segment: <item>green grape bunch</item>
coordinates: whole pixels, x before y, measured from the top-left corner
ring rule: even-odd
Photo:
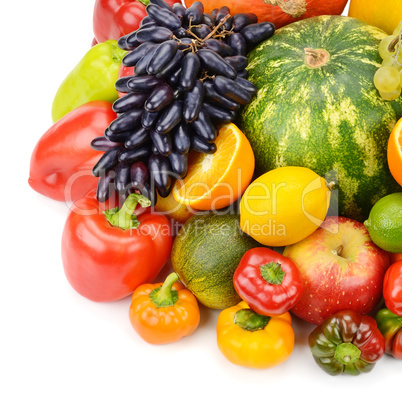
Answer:
[[[383,60],[382,65],[376,72],[374,76],[374,84],[383,100],[391,101],[397,99],[401,95],[402,89],[402,20],[395,29],[392,35],[386,37],[379,43],[379,54]]]

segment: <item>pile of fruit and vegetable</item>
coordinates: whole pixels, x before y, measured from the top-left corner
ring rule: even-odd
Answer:
[[[377,9],[374,1],[351,0],[349,16],[341,16],[347,1],[287,0],[213,0],[197,1],[159,0],[96,0],[94,10],[94,38],[92,46],[60,85],[52,106],[53,125],[39,140],[31,156],[29,184],[39,194],[72,204],[62,235],[61,257],[67,280],[80,295],[95,302],[112,302],[129,296],[133,299],[127,316],[135,332],[148,344],[174,343],[196,331],[200,321],[200,305],[220,311],[216,324],[217,344],[222,354],[233,364],[260,369],[273,367],[291,358],[295,342],[292,315],[315,326],[307,341],[314,361],[329,375],[367,373],[385,353],[402,360],[402,10]],[[164,267],[167,273],[164,283],[154,283]]]

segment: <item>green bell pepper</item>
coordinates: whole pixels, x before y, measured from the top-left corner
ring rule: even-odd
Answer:
[[[375,364],[384,354],[385,345],[383,336],[377,327],[375,320],[371,317],[357,313],[351,310],[343,310],[331,316],[319,326],[314,329],[309,337],[309,344],[313,357],[320,368],[331,375],[347,374],[356,375],[368,372],[372,370]]]
[[[379,329],[383,335],[385,340],[385,352],[390,355],[391,355],[397,359],[402,359],[402,317],[395,314],[388,309],[384,308],[378,311],[376,315],[376,319],[377,323]]]
[[[119,48],[116,40],[108,40],[92,47],[63,81],[58,89],[54,99],[51,111],[53,122],[55,122],[74,109],[83,104],[96,100],[101,100],[113,103],[118,98],[118,94],[115,88],[115,83],[118,77],[118,72],[121,65],[122,58],[127,52]]]

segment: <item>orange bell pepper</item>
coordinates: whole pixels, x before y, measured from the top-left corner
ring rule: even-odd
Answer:
[[[179,276],[175,273],[171,273],[166,279],[164,283],[150,284],[144,284],[139,286],[134,292],[132,296],[132,301],[129,312],[129,316],[131,324],[136,332],[147,342],[153,344],[165,344],[175,342],[179,340],[184,336],[190,335],[197,329],[200,319],[200,314],[197,300],[193,294],[177,281]]]
[[[242,301],[238,304],[224,310],[219,314],[217,324],[217,340],[218,346],[223,355],[231,362],[238,365],[252,368],[261,369],[272,367],[280,364],[288,359],[293,351],[295,340],[294,331],[291,324],[291,317],[288,312],[278,316],[266,316],[260,315],[251,310],[246,303]]]

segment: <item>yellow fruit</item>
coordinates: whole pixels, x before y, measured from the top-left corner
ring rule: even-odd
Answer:
[[[359,19],[380,28],[389,34],[393,32],[400,22],[402,13],[402,2],[399,0],[351,0],[347,16]]]
[[[325,218],[328,210],[330,198],[330,188],[324,179],[308,168],[287,166],[272,170],[257,178],[246,190],[241,200],[240,207],[240,224],[243,231],[262,244],[268,246],[286,246],[297,242],[307,237],[319,227]]]
[[[193,210],[189,207],[185,205],[178,203],[171,192],[166,198],[158,197],[157,202],[155,206],[155,211],[165,215],[169,218],[173,219],[180,223],[184,223],[189,218],[193,215]]]
[[[400,34],[402,30],[402,22],[401,20],[395,29],[394,28],[393,34],[394,36],[399,35],[400,35]]]
[[[402,192],[398,193],[394,193],[383,197],[372,207],[368,218],[364,223],[373,242],[379,247],[386,251],[393,253],[402,253]]]
[[[221,127],[217,138],[215,142],[217,149],[214,154],[203,154],[196,152],[191,152],[188,161],[188,174],[183,180],[177,180],[172,191],[174,198],[180,203],[199,210],[211,210],[223,208],[231,204],[240,197],[252,179],[255,163],[253,151],[248,140],[235,124],[230,123]]]

